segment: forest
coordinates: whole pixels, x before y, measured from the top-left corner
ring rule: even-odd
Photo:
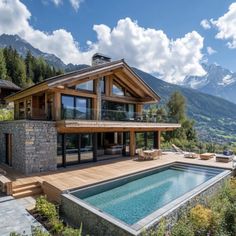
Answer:
[[[21,88],[25,88],[42,81],[46,78],[52,77],[63,73],[62,69],[56,69],[55,67],[51,66],[41,57],[37,58],[32,55],[29,50],[25,58],[21,57],[18,52],[14,49],[10,47],[3,48],[5,49],[0,49],[0,79],[10,80]]]

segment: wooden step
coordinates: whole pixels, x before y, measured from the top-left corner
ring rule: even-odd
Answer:
[[[12,187],[15,189],[28,186],[31,185],[36,185],[41,186],[41,183],[36,181],[34,182],[30,182],[22,184],[23,183],[18,183],[17,181],[12,183]]]
[[[42,189],[40,188],[35,188],[33,189],[28,190],[17,192],[18,193],[13,193],[13,194],[12,196],[17,199],[17,198],[21,198],[25,197],[38,195],[42,193]]]
[[[23,192],[27,190],[35,189],[40,188],[41,190],[41,185],[37,184],[31,184],[27,185],[14,187],[13,185],[13,195],[14,193]]]

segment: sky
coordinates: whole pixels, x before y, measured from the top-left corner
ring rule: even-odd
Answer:
[[[91,57],[94,53],[99,52],[108,55],[114,60],[123,58],[131,65],[158,76],[171,83],[181,83],[187,75],[201,76],[206,74],[200,63],[215,63],[236,72],[236,1],[228,0],[146,0],[40,0],[0,0],[0,34],[17,34],[37,48],[42,51],[55,54],[65,63],[82,64],[90,64]]]

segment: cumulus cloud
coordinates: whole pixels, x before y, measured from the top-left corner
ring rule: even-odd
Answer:
[[[213,47],[208,46],[207,49],[208,54],[211,55],[216,53],[217,51],[212,48]]]
[[[227,44],[229,48],[236,48],[236,2],[230,5],[228,11],[224,15],[220,17],[216,20],[211,20],[211,22],[218,30],[218,34],[217,32],[216,38],[225,40],[229,40]]]
[[[211,28],[211,24],[210,23],[207,19],[203,19],[200,23],[201,26],[205,29],[210,29]]]
[[[161,30],[147,28],[147,29],[140,27],[137,22],[132,21],[129,17],[118,21],[117,26],[112,29],[105,25],[95,25],[94,28],[98,36],[98,41],[95,46],[98,50],[103,52],[106,54],[111,55],[116,59],[124,57],[132,65],[149,72],[161,74],[165,80],[173,83],[177,83],[182,81],[186,75],[196,75],[200,76],[206,74],[200,63],[203,56],[201,52],[203,45],[203,38],[195,31],[188,33],[183,37],[175,40],[169,39],[165,33]]]
[[[93,28],[97,34],[97,39],[95,42],[87,41],[87,51],[82,51],[78,42],[75,41],[71,33],[63,29],[59,29],[49,33],[34,29],[29,22],[31,14],[24,4],[17,0],[9,0],[7,1],[0,1],[0,33],[17,34],[37,48],[45,52],[52,53],[59,57],[66,63],[75,63],[73,64],[85,63],[90,64],[91,56],[96,52],[101,52],[109,55],[114,59],[124,58],[131,66],[135,66],[148,72],[161,74],[164,79],[170,82],[175,83],[181,82],[186,75],[193,75],[200,76],[206,74],[201,65],[203,44],[203,37],[195,31],[188,33],[181,38],[171,39],[161,30],[140,27],[137,22],[133,21],[129,18],[119,20],[113,29],[103,24],[94,26]]]

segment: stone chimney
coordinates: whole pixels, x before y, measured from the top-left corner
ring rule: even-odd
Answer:
[[[98,53],[97,53],[93,55],[92,58],[92,66],[95,66],[101,64],[106,63],[111,61],[111,58],[102,54]]]

